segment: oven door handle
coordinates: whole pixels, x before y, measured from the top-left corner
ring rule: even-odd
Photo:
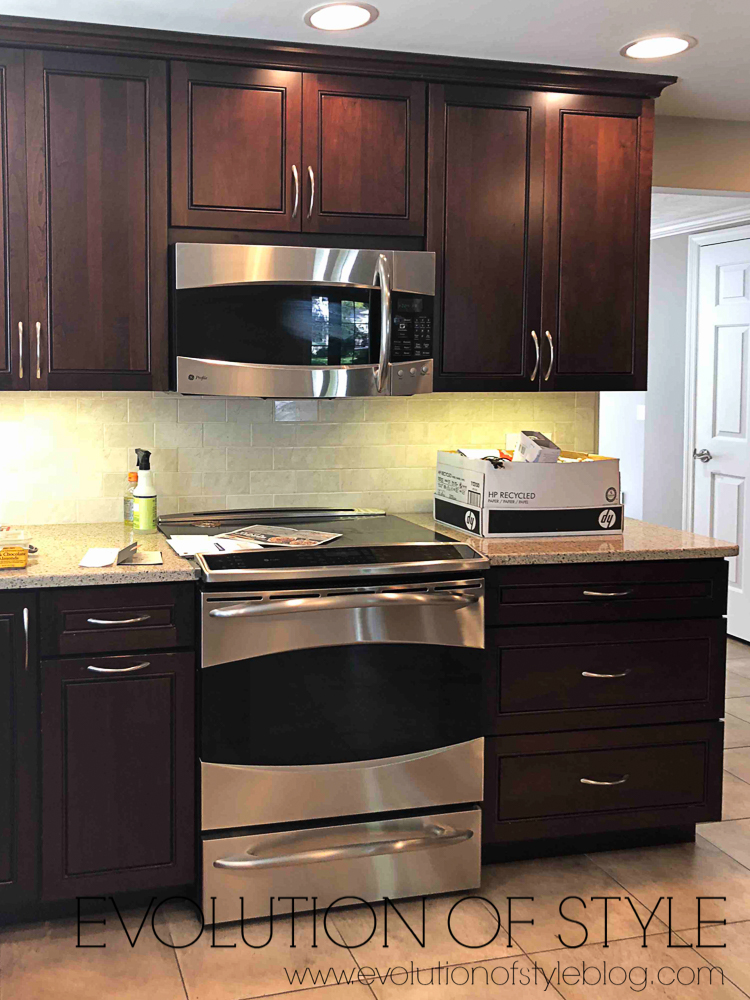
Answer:
[[[377,261],[374,282],[379,282],[381,293],[381,329],[379,366],[375,374],[377,392],[381,394],[385,386],[391,350],[392,309],[391,298],[391,284],[387,258],[381,253]]]
[[[266,857],[256,856],[250,853],[218,859],[213,862],[213,867],[218,869],[239,870],[252,870],[267,869],[388,855],[395,855],[438,847],[451,846],[473,838],[473,831],[436,826],[429,829],[426,834],[394,840],[377,841],[334,846],[327,848],[319,848]]]
[[[399,592],[368,594],[331,595],[319,598],[311,597],[295,598],[265,602],[244,602],[210,610],[208,616],[218,618],[237,618],[285,614],[310,611],[369,608],[418,607],[445,607],[457,610],[479,602],[480,594],[447,592],[439,593],[419,593]]]

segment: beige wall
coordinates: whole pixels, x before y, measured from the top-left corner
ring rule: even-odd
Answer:
[[[654,165],[653,186],[750,192],[750,122],[684,117],[657,116],[655,120]]]
[[[151,449],[161,512],[249,506],[332,505],[379,507],[393,512],[431,510],[436,449],[459,446],[505,446],[505,434],[533,427],[553,438],[565,449],[595,450],[598,393],[492,394],[441,394],[395,399],[274,402],[251,399],[194,399],[156,393],[28,393],[0,393],[0,522],[17,524],[116,521],[122,518],[122,496],[128,469],[133,467],[135,446]]]

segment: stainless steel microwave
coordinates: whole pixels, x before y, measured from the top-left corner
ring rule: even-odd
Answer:
[[[435,255],[429,252],[242,245],[177,243],[171,261],[171,343],[174,389],[187,394],[283,398],[358,397],[413,394],[433,391],[433,312],[435,285]]]

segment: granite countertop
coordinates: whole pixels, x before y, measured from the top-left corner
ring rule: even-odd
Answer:
[[[193,581],[199,577],[194,563],[176,555],[161,533],[137,536],[140,549],[144,551],[161,551],[164,565],[124,565],[99,568],[82,568],[78,564],[89,547],[121,547],[136,539],[132,532],[120,523],[94,523],[29,526],[24,528],[38,549],[38,554],[30,556],[27,569],[0,569],[0,590],[118,584]]]
[[[663,560],[730,557],[739,554],[738,545],[683,531],[659,526],[626,517],[623,534],[608,536],[578,536],[537,538],[482,538],[436,522],[430,514],[407,514],[398,515],[416,524],[433,529],[451,538],[465,542],[489,557],[493,566]]]
[[[718,558],[737,555],[738,545],[626,518],[623,535],[549,538],[483,539],[437,523],[430,514],[398,514],[405,520],[469,544],[489,557],[493,566],[707,558]],[[81,568],[79,562],[89,547],[122,547],[136,537],[119,523],[29,526],[26,530],[39,550],[38,554],[30,556],[28,568],[0,570],[0,590],[118,584],[193,581],[198,579],[198,570],[193,562],[177,556],[161,534],[137,536],[141,550],[161,551],[163,558],[163,566],[114,566],[101,568]]]

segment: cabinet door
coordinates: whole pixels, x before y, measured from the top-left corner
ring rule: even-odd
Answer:
[[[542,389],[555,390],[642,390],[646,388],[651,175],[653,118],[653,101],[557,94],[548,96],[545,214]]]
[[[304,173],[302,217],[303,230],[311,232],[417,236],[424,235],[425,139],[426,89],[423,82],[305,74],[303,85],[303,155]]]
[[[299,231],[301,227],[301,73],[177,62],[171,65],[171,222],[173,226]]]
[[[49,900],[188,884],[194,879],[194,803],[195,781],[194,738],[194,658],[192,653],[146,654],[43,661],[42,668],[42,743],[43,779],[42,898]]]
[[[20,50],[0,50],[0,192],[0,273],[2,277],[2,291],[0,295],[0,390],[28,389],[29,384],[27,246],[24,93],[24,56]]]
[[[437,336],[435,388],[443,390],[504,391],[534,391],[538,388],[539,366],[535,337],[539,338],[541,275],[545,116],[543,95],[490,88],[430,86],[430,123],[429,205],[427,249],[437,252],[436,327]]]
[[[137,59],[51,52],[26,53],[26,100],[28,160],[30,313],[32,347],[31,388],[78,390],[144,390],[168,388],[167,330],[166,87],[165,63]]]
[[[0,907],[4,908],[33,900],[36,894],[37,878],[38,824],[37,807],[38,792],[37,771],[38,721],[36,703],[37,654],[36,645],[36,594],[28,593],[0,595]]]

